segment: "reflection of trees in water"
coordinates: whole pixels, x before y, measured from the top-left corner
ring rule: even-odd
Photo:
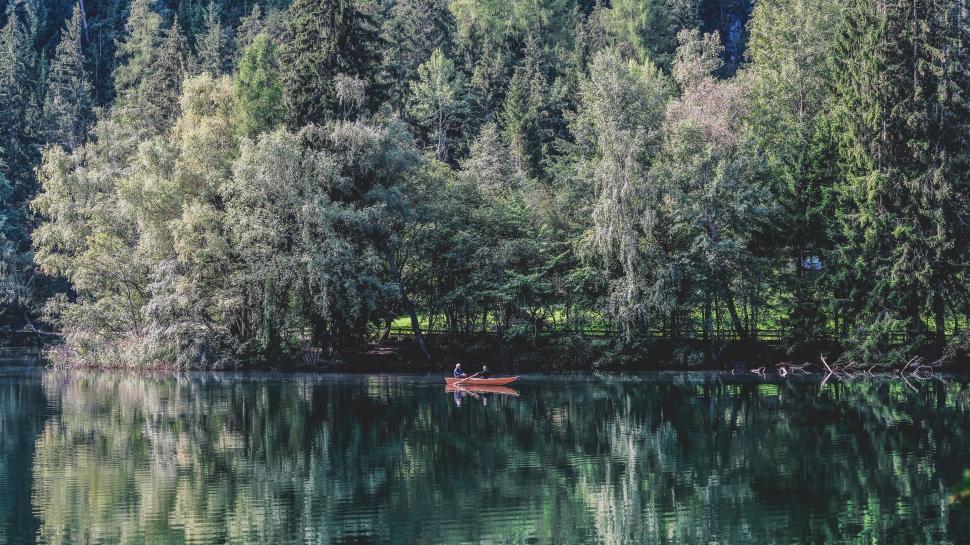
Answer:
[[[520,399],[493,397],[488,406],[471,403],[456,409],[449,395],[391,378],[361,378],[339,383],[308,378],[282,381],[220,380],[216,374],[195,378],[49,373],[43,381],[48,397],[61,408],[36,441],[34,505],[42,520],[41,535],[50,543],[234,542],[257,543],[364,541],[395,542],[519,541],[528,535],[549,543],[789,543],[944,543],[948,531],[959,532],[945,506],[949,488],[960,475],[941,475],[936,468],[960,468],[970,440],[964,385],[924,385],[916,393],[900,383],[806,384],[725,384],[709,379],[649,383],[609,379],[525,389]]]
[[[32,543],[37,522],[30,516],[30,504],[24,500],[30,489],[30,467],[36,433],[41,429],[45,415],[45,405],[42,390],[39,383],[39,376],[19,377],[13,380],[3,375],[4,371],[0,363],[0,545],[15,545]]]

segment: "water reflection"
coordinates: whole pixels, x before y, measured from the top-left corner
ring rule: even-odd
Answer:
[[[604,379],[521,381],[515,395],[442,391],[441,384],[414,377],[238,377],[226,375],[160,376],[47,372],[41,386],[53,410],[34,442],[32,504],[43,543],[655,543],[967,543],[970,539],[966,508],[949,506],[947,498],[960,480],[970,446],[970,394],[964,384],[927,383],[914,390],[894,382],[757,384],[683,375],[646,380]]]

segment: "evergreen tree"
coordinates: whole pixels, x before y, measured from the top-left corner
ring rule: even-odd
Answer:
[[[952,280],[963,275],[962,247],[957,241],[964,240],[967,190],[965,141],[967,81],[964,75],[965,31],[961,17],[954,17],[952,4],[938,0],[894,1],[879,6],[860,1],[849,3],[836,54],[836,107],[834,111],[836,133],[840,135],[840,163],[844,178],[839,185],[837,216],[841,229],[837,255],[848,273],[839,279],[848,296],[842,309],[849,320],[858,320],[857,358],[878,358],[891,348],[894,335],[905,334],[908,348],[916,347],[929,331],[924,317],[933,315],[939,344],[944,341],[945,299],[962,300],[965,288]]]
[[[779,207],[774,226],[764,243],[780,261],[779,272],[788,298],[787,320],[795,337],[790,346],[796,348],[807,342],[817,342],[828,333],[823,308],[832,297],[823,288],[824,273],[816,270],[831,248],[827,226],[832,215],[830,193],[835,180],[832,139],[826,114],[830,99],[830,60],[841,15],[841,2],[834,0],[774,0],[757,3],[752,21],[749,48],[753,86],[747,128],[762,150],[771,170],[771,188]]]
[[[13,203],[23,203],[34,190],[33,169],[36,159],[36,120],[38,113],[38,75],[37,56],[34,49],[34,35],[31,30],[36,27],[36,21],[31,22],[32,14],[29,9],[21,9],[20,4],[14,4],[8,13],[7,22],[0,31],[0,120],[0,140],[3,144],[0,160],[5,167],[4,171],[13,188]]]
[[[677,44],[677,35],[681,29],[697,27],[699,23],[698,10],[700,2],[696,0],[615,0],[609,3],[609,9],[606,18],[608,31],[621,49],[631,50],[641,59],[649,58],[663,68],[667,68],[671,65]]]
[[[469,102],[474,107],[472,119],[478,119],[484,123],[490,121],[501,108],[509,83],[510,71],[509,61],[503,51],[489,40],[482,47],[472,69],[469,90]],[[473,130],[468,133],[474,134]]]
[[[396,109],[402,108],[410,92],[410,83],[418,79],[419,66],[428,61],[434,51],[440,50],[447,55],[450,51],[452,29],[454,22],[446,4],[441,0],[404,0],[393,4],[381,30],[382,38],[385,47],[382,57],[381,79],[387,89],[388,101]]]
[[[241,60],[235,80],[235,95],[239,121],[239,130],[242,135],[253,136],[271,129],[282,120],[284,112],[282,84],[280,78],[276,47],[266,34],[260,34],[248,46]]]
[[[440,162],[447,162],[449,158],[449,147],[450,133],[455,129],[456,119],[462,111],[464,84],[453,63],[438,49],[433,52],[430,59],[418,68],[418,80],[411,84],[410,112],[414,116],[426,135],[428,146],[434,150],[434,155]]]
[[[221,75],[224,71],[226,64],[226,48],[228,41],[226,33],[221,24],[219,10],[215,1],[210,1],[205,13],[203,23],[203,33],[197,41],[197,54],[196,65],[199,72],[205,72],[215,76]]]
[[[509,84],[501,117],[505,134],[510,146],[518,171],[526,177],[534,177],[539,174],[547,145],[553,138],[544,125],[551,115],[546,105],[550,98],[550,89],[543,69],[544,65],[540,48],[537,39],[529,38],[522,65],[517,67]]]
[[[166,38],[159,53],[156,65],[146,86],[147,95],[146,100],[148,108],[146,119],[153,123],[159,131],[168,126],[178,115],[182,84],[188,73],[189,63],[189,52],[186,40],[181,30],[178,19],[176,19],[167,33]]]
[[[45,98],[44,111],[47,142],[71,149],[78,147],[84,142],[88,128],[93,120],[92,103],[92,88],[84,64],[82,45],[82,15],[79,3],[76,5],[68,25],[63,32],[51,64],[47,93]]]
[[[524,180],[516,168],[509,150],[505,143],[496,123],[490,122],[485,124],[471,146],[468,157],[462,162],[462,170],[459,177],[466,183],[477,188],[487,195],[495,196],[504,194],[511,190],[521,189],[524,184]]]
[[[263,14],[259,3],[253,5],[251,12],[241,19],[235,33],[235,58],[240,58],[249,46],[264,30]]]
[[[153,0],[133,0],[125,25],[123,38],[117,45],[117,67],[114,74],[116,91],[123,101],[138,100],[135,95],[140,94],[146,81],[150,79],[151,72],[156,61],[162,40],[161,24],[162,16],[152,9]]]
[[[335,79],[340,75],[348,75],[373,84],[379,38],[372,17],[360,9],[354,0],[295,0],[290,7],[287,39],[282,52],[284,71],[284,94],[291,126],[297,127],[312,123],[319,123],[332,118],[339,108],[335,88]]]

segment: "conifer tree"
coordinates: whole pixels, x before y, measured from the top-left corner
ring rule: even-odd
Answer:
[[[30,9],[20,9],[17,3],[8,12],[7,22],[0,31],[0,120],[0,140],[3,144],[0,160],[5,167],[4,171],[13,188],[13,202],[22,203],[32,193],[34,186],[32,170],[36,160],[35,135],[36,126],[34,122],[38,113],[38,77],[37,56],[34,49],[34,35],[31,30],[36,28],[36,22],[32,23]]]
[[[447,162],[449,158],[449,143],[450,135],[462,110],[464,84],[460,73],[456,69],[453,62],[438,49],[433,52],[430,59],[418,68],[418,80],[411,84],[410,110],[426,133],[429,146],[434,150],[434,155],[440,162]]]
[[[284,94],[291,126],[297,127],[312,123],[319,123],[332,118],[338,107],[334,83],[338,75],[347,75],[370,83],[374,81],[378,36],[372,17],[361,10],[353,0],[296,0],[290,7],[287,40],[282,52],[284,71]]]
[[[147,84],[148,119],[159,129],[166,127],[177,117],[179,109],[179,98],[181,94],[182,84],[187,75],[189,66],[189,53],[186,40],[181,30],[178,19],[175,19],[162,46],[156,65]]]
[[[827,226],[832,213],[828,194],[834,182],[831,139],[826,111],[830,98],[830,59],[842,10],[839,0],[773,0],[756,4],[750,30],[749,49],[753,86],[746,126],[764,154],[771,172],[771,189],[778,206],[773,228],[764,242],[781,264],[777,269],[789,295],[787,319],[797,337],[790,346],[796,347],[803,341],[816,341],[826,335],[826,318],[822,313],[823,302],[830,300],[830,294],[822,290],[824,273],[815,270],[830,248]]]
[[[214,1],[210,1],[205,13],[203,21],[203,32],[197,43],[197,56],[196,63],[198,71],[208,73],[215,77],[222,74],[226,65],[226,47],[228,40],[224,29],[221,24],[218,6]]]
[[[75,7],[71,18],[63,32],[51,64],[47,93],[45,98],[44,111],[47,143],[63,146],[67,149],[74,149],[84,142],[87,130],[93,120],[92,103],[92,89],[84,64],[82,45],[82,15],[79,3]]]
[[[381,29],[383,41],[386,47],[382,56],[381,71],[381,79],[387,89],[388,101],[398,109],[402,108],[410,91],[410,83],[418,79],[418,67],[427,61],[435,50],[439,49],[448,54],[450,50],[453,21],[446,2],[439,0],[403,0],[394,4]]]
[[[144,86],[149,79],[163,39],[161,29],[161,15],[154,11],[152,0],[133,0],[125,25],[123,37],[117,45],[117,67],[114,74],[116,91],[123,102],[138,102],[144,90]]]
[[[235,34],[235,58],[240,59],[251,43],[263,32],[264,28],[263,13],[258,3],[253,5],[251,12],[247,15],[241,18]]]
[[[937,343],[943,343],[944,297],[960,300],[965,289],[957,282],[965,262],[959,240],[966,240],[967,189],[965,144],[967,83],[964,70],[965,31],[951,4],[940,0],[892,1],[879,6],[863,1],[850,2],[841,32],[836,60],[836,106],[834,117],[840,140],[840,164],[844,178],[837,187],[839,196],[837,215],[841,229],[836,253],[848,273],[839,279],[848,296],[842,311],[860,325],[856,339],[860,358],[876,357],[886,350],[893,335],[904,334],[911,349],[926,341],[929,332],[925,316],[934,316]]]
[[[235,95],[238,113],[239,130],[242,135],[254,136],[272,128],[283,119],[284,109],[276,46],[265,34],[259,34],[247,48],[241,59],[235,82]]]

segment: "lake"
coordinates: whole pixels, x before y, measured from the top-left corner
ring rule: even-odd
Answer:
[[[180,544],[185,543],[440,544],[621,544],[970,543],[970,509],[950,505],[949,498],[970,466],[970,388],[963,382],[876,380],[822,384],[816,379],[768,383],[719,374],[660,374],[631,377],[525,377],[509,392],[464,394],[446,391],[438,375],[138,374],[51,371],[6,364],[0,372],[0,544]]]

